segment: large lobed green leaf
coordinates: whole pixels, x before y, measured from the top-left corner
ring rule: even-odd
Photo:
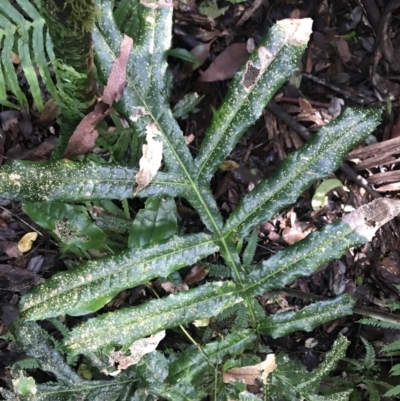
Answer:
[[[87,262],[75,269],[58,273],[50,279],[36,287],[22,298],[20,308],[25,320],[37,320],[62,314],[81,315],[96,311],[113,298],[118,292],[144,283],[157,277],[167,277],[170,273],[218,250],[216,243],[211,235],[203,234],[196,234],[182,237],[174,237],[166,242],[153,246],[134,249],[122,252],[116,255],[97,260]]]
[[[295,202],[300,194],[316,181],[327,176],[338,168],[341,161],[349,150],[369,135],[379,123],[381,111],[377,109],[368,109],[355,108],[347,110],[339,117],[321,129],[306,145],[289,155],[269,178],[261,182],[255,189],[245,196],[230,216],[223,230],[224,236],[233,236],[243,238],[253,228],[258,224],[270,219],[285,207]]]

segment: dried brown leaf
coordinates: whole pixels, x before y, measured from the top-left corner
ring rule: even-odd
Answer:
[[[255,365],[238,368],[233,368],[228,371],[223,373],[223,382],[226,383],[237,380],[245,383],[248,385],[253,385],[256,378],[261,378],[264,384],[267,384],[267,380],[268,374],[273,372],[276,368],[275,355],[273,354],[268,354],[265,361]]]
[[[156,140],[155,138],[160,135],[160,131],[158,127],[155,123],[150,123],[146,128],[146,136],[147,144],[143,145],[143,154],[139,162],[140,169],[136,175],[137,189],[136,187],[135,195],[149,184],[156,174],[161,166],[163,150],[163,142],[160,140]]]
[[[0,241],[0,250],[2,250],[8,256],[11,258],[16,258],[16,259],[20,258],[23,254],[22,253],[18,248],[18,247],[17,243],[13,242],[5,241]]]
[[[351,61],[351,53],[348,44],[346,40],[340,37],[336,39],[336,41],[338,53],[340,57],[343,62],[347,62]]]
[[[246,48],[246,43],[234,43],[226,48],[223,52],[219,54],[206,71],[200,76],[199,81],[204,82],[211,82],[228,79],[232,78],[243,63],[247,60],[248,56]]]
[[[111,107],[114,101],[119,101],[126,86],[126,71],[129,58],[129,54],[133,43],[132,39],[125,34],[120,46],[120,54],[114,63],[104,91],[103,96],[96,105],[94,110],[85,116],[75,130],[69,141],[63,156],[65,158],[71,158],[75,156],[89,153],[94,146],[99,133],[95,129],[96,125],[108,115],[112,111]]]
[[[130,50],[131,50],[133,42],[132,38],[126,35],[125,34],[120,47],[120,53],[118,57],[115,61],[108,79],[106,87],[104,89],[103,96],[101,100],[111,106],[114,101],[119,101],[122,95],[127,83],[126,78],[126,72],[129,59]]]
[[[202,280],[206,277],[207,273],[207,270],[202,265],[198,264],[197,264],[192,267],[190,271],[186,276],[184,280],[185,283],[190,284],[196,283]]]

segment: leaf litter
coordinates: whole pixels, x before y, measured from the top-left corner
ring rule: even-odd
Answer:
[[[92,150],[98,137],[98,132],[96,129],[97,124],[101,121],[113,111],[112,104],[119,101],[126,86],[126,73],[130,51],[134,40],[125,34],[120,47],[120,53],[114,63],[102,96],[97,103],[93,111],[87,114],[78,125],[75,130],[69,141],[63,157],[69,159],[79,155],[86,155]]]

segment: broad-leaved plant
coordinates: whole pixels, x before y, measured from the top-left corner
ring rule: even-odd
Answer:
[[[210,189],[210,180],[245,132],[257,119],[270,99],[297,68],[311,32],[312,20],[280,20],[271,29],[233,79],[223,103],[215,113],[197,154],[193,158],[169,102],[170,79],[166,57],[171,44],[172,20],[172,2],[123,0],[115,4],[109,0],[96,0],[100,16],[92,33],[98,79],[105,83],[119,54],[123,32],[133,36],[134,44],[129,57],[126,88],[115,109],[131,126],[123,128],[116,113],[112,114],[117,133],[100,134],[98,144],[108,150],[107,158],[91,155],[85,161],[58,160],[42,163],[15,161],[0,167],[0,197],[23,202],[24,211],[57,239],[63,252],[72,251],[84,260],[80,265],[58,273],[22,297],[20,304],[21,317],[14,325],[13,332],[17,342],[41,369],[54,374],[58,383],[36,384],[22,372],[14,384],[23,400],[154,400],[158,397],[170,400],[200,400],[210,394],[215,399],[256,400],[243,383],[224,384],[220,371],[252,364],[243,352],[259,349],[259,356],[265,351],[259,341],[263,335],[277,338],[296,330],[310,331],[322,323],[351,313],[354,301],[346,295],[327,301],[317,302],[298,312],[284,313],[267,318],[255,298],[313,272],[322,264],[339,257],[348,249],[370,240],[374,232],[397,212],[384,203],[375,203],[367,209],[358,210],[258,264],[251,263],[258,238],[254,229],[294,202],[310,185],[334,172],[348,151],[368,136],[379,123],[380,110],[350,108],[314,135],[306,145],[289,155],[279,167],[245,196],[226,219],[222,215]],[[224,314],[236,316],[236,325],[217,340],[210,338],[200,347],[187,348],[185,353],[153,351],[125,370],[111,376],[108,358],[112,349],[127,352],[136,341],[166,330],[179,328],[190,336],[186,328],[195,321],[205,323]],[[347,400],[351,390],[328,396],[317,395],[319,383],[344,355],[348,341],[340,337],[317,370],[312,375],[299,363],[279,354],[265,390],[273,400]],[[180,269],[206,259],[210,255],[218,255],[220,263],[209,267],[210,280],[187,290],[107,313],[96,313],[120,292],[166,278],[178,285]],[[163,167],[147,186],[137,191],[135,179],[142,147],[150,130],[153,140],[163,144]],[[35,321],[68,315],[87,316],[71,331],[65,330],[61,344],[55,343]],[[203,233],[187,234],[178,223],[175,198],[185,199],[197,213],[205,227]],[[93,380],[84,379],[63,360],[63,352],[70,357],[81,354],[90,370],[104,373]],[[135,197],[147,199],[144,207],[131,219],[128,202]],[[90,260],[92,248],[109,254],[105,257]],[[128,25],[127,15],[134,16],[135,26]],[[15,395],[4,389],[2,394],[10,398]],[[111,201],[120,201],[121,208]],[[2,62],[7,65],[3,51]]]

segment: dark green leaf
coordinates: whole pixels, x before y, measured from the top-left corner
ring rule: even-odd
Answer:
[[[169,198],[149,198],[146,202],[145,209],[141,209],[136,216],[134,221],[130,229],[128,244],[130,248],[135,247],[139,247],[150,244],[159,242],[169,238],[173,235],[177,234],[177,211],[175,202],[173,198],[167,197]]]
[[[139,306],[120,310],[91,319],[74,329],[65,341],[65,345],[73,354],[96,350],[109,345],[124,345],[131,344],[136,340],[155,333],[161,330],[193,322],[193,320],[215,316],[225,308],[242,300],[237,294],[237,286],[231,282],[209,283],[195,289],[184,292],[164,298],[153,300]]]
[[[215,113],[210,127],[207,132],[196,159],[196,170],[195,181],[207,183],[213,174],[231,151],[244,132],[259,118],[265,106],[274,94],[298,67],[299,62],[311,34],[311,27],[312,21],[308,19],[303,19],[293,23],[288,20],[280,21],[270,29],[269,33],[261,42],[259,47],[253,52],[248,61],[236,75],[220,109]]]
[[[376,109],[367,109],[355,108],[348,109],[339,117],[323,128],[303,147],[289,155],[274,173],[266,180],[260,183],[255,189],[245,196],[229,218],[224,229],[225,235],[243,238],[256,225],[268,220],[285,207],[295,202],[300,194],[316,181],[328,175],[338,168],[341,161],[347,152],[363,139],[367,137],[374,128],[378,125],[381,111]]]
[[[321,231],[313,233],[308,236],[303,240],[274,255],[257,267],[254,267],[248,275],[242,274],[242,279],[245,283],[243,287],[245,293],[250,296],[260,295],[274,288],[282,288],[299,277],[308,275],[315,271],[320,265],[341,256],[345,251],[351,247],[365,243],[368,239],[354,231],[350,226],[343,222],[338,222],[325,226]]]
[[[200,62],[199,61],[199,60],[192,54],[187,50],[183,48],[175,48],[171,49],[167,52],[168,56],[175,57],[185,61],[187,61],[195,64]]]
[[[117,255],[85,263],[75,269],[58,273],[44,283],[40,284],[21,299],[20,308],[24,318],[28,320],[37,320],[62,314],[81,315],[96,311],[106,304],[120,291],[142,284],[157,277],[167,277],[170,273],[218,250],[212,236],[203,234],[175,237],[168,241],[155,247],[137,248],[122,252]]]
[[[322,324],[344,316],[352,314],[355,301],[353,298],[347,295],[344,295],[331,300],[320,301],[308,306],[297,312],[287,312],[276,314],[260,322],[260,324],[258,328],[260,332],[273,338],[279,338],[294,331],[300,330],[307,331],[311,331],[316,327]]]
[[[23,206],[23,210],[31,219],[44,228],[52,232],[55,237],[62,243],[61,247],[63,251],[72,251],[82,257],[86,256],[81,250],[87,251],[94,248],[101,250],[106,250],[104,244],[106,237],[105,233],[95,224],[89,216],[85,207],[82,206],[70,205],[60,202],[25,202]]]
[[[250,330],[242,330],[229,334],[224,338],[206,345],[203,349],[209,360],[216,365],[220,364],[226,356],[231,356],[241,355],[245,350],[253,347],[256,340],[256,335],[254,331]],[[167,382],[173,385],[184,382],[195,384],[196,380],[201,385],[202,376],[209,365],[198,349],[193,349],[184,352],[178,359],[171,363]]]

